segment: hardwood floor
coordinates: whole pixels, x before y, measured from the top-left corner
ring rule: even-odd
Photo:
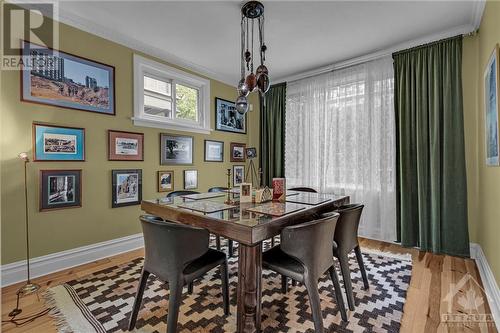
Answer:
[[[361,247],[382,251],[396,253],[408,253],[412,255],[413,263],[412,277],[404,310],[401,332],[497,332],[494,327],[481,327],[471,324],[464,326],[448,326],[441,321],[442,314],[448,312],[448,304],[446,297],[452,284],[459,284],[456,295],[451,300],[451,313],[463,313],[463,301],[471,299],[466,296],[475,295],[476,304],[481,303],[481,298],[485,302],[479,306],[479,311],[473,310],[470,314],[485,313],[490,313],[486,300],[477,268],[473,260],[421,252],[415,249],[406,249],[394,244],[385,243],[372,240],[360,239]],[[136,250],[131,252],[100,260],[35,279],[44,289],[110,267],[122,264],[143,255],[143,250]],[[11,323],[2,323],[2,332],[10,332],[14,333],[31,332],[43,333],[48,332],[57,332],[53,320],[46,315],[31,322],[19,327]],[[21,285],[17,284],[2,289],[2,320],[9,320],[8,313],[15,307],[16,299],[16,291]],[[38,300],[36,295],[31,295],[20,299],[20,306],[23,312],[17,317],[21,318],[41,311],[45,308],[43,302]],[[479,284],[470,279],[467,274],[473,277]]]

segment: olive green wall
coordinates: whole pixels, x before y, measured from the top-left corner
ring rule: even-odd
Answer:
[[[146,56],[131,49],[66,25],[59,24],[59,49],[80,56],[115,66],[116,116],[112,116],[42,105],[20,102],[20,76],[18,71],[4,71],[1,75],[1,244],[2,265],[25,259],[23,172],[23,163],[16,157],[19,152],[26,151],[31,152],[31,128],[33,120],[69,126],[85,127],[86,131],[86,162],[42,162],[30,163],[28,173],[29,205],[32,257],[36,257],[133,234],[141,232],[137,217],[142,213],[139,206],[111,208],[111,169],[142,168],[143,198],[155,198],[163,194],[157,192],[157,170],[174,170],[174,185],[176,190],[183,189],[183,169],[197,169],[199,174],[199,191],[205,191],[212,186],[223,186],[227,184],[225,173],[227,169],[238,163],[229,163],[229,142],[238,142],[259,148],[259,108],[257,95],[253,93],[250,100],[254,111],[248,113],[246,135],[215,131],[208,135],[185,133],[194,136],[194,166],[160,166],[159,133],[163,132],[183,134],[179,132],[133,126],[131,119],[133,115],[133,52]],[[40,169],[82,169],[82,207],[48,212],[38,212],[38,174]],[[113,162],[107,160],[107,129],[144,132],[144,162]],[[220,140],[225,142],[224,163],[204,162],[204,139]],[[212,128],[214,127],[214,102],[215,96],[233,101],[236,97],[235,87],[211,79],[211,94]]]
[[[471,241],[479,244],[483,250],[498,283],[500,283],[500,243],[498,239],[500,232],[500,212],[499,208],[500,192],[500,167],[486,167],[485,148],[484,85],[483,76],[486,65],[495,45],[500,42],[500,1],[487,1],[481,24],[477,35],[464,39],[464,47],[463,79],[464,85],[464,107],[467,163],[469,202],[469,223],[471,231]]]

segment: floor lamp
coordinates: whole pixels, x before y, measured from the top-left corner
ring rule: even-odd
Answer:
[[[19,158],[24,161],[24,184],[25,206],[25,215],[26,237],[26,245],[27,267],[27,280],[25,284],[17,291],[17,304],[16,309],[13,310],[10,315],[14,316],[20,313],[21,311],[18,306],[19,302],[19,297],[27,295],[36,292],[40,289],[40,285],[31,282],[30,277],[30,266],[29,227],[28,205],[27,186],[27,165],[30,161],[27,153],[23,152],[18,155]]]

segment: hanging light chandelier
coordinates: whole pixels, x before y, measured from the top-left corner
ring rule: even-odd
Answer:
[[[249,1],[244,4],[241,11],[241,78],[237,86],[238,96],[236,103],[236,108],[239,113],[244,114],[248,111],[248,101],[247,97],[252,91],[258,91],[262,96],[269,90],[270,84],[268,69],[264,64],[267,47],[264,41],[264,5],[258,1]],[[254,72],[254,62],[256,53],[259,56],[260,64]],[[255,25],[257,25],[258,40],[258,44],[254,43],[254,37]],[[254,51],[257,46],[257,52]]]

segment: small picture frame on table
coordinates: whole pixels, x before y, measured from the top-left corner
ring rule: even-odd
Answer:
[[[241,143],[237,143],[231,142],[230,145],[230,155],[231,153],[230,160],[232,162],[245,162],[246,144]]]
[[[172,171],[158,171],[158,192],[169,192],[174,190],[174,172]]]
[[[126,170],[112,170],[112,208],[114,208],[140,204],[142,199],[142,169],[128,169]]]
[[[108,130],[108,161],[144,161],[144,153],[143,149],[144,143],[144,134],[142,133],[129,132],[112,130]]]
[[[240,186],[240,203],[245,203],[252,202],[252,184],[250,183],[242,183],[238,186]]]
[[[205,155],[204,160],[207,162],[223,162],[224,156],[224,141],[205,140]]]
[[[196,170],[184,170],[184,189],[188,190],[197,189],[198,187],[198,171]]]
[[[81,169],[75,170],[40,170],[40,182],[39,207],[39,211],[47,211],[61,209],[82,207],[82,201],[81,196],[82,190],[81,183]]]
[[[33,161],[55,161],[59,162],[70,161],[85,161],[85,128],[70,127],[51,124],[39,123],[35,122],[32,126],[33,150]]]

